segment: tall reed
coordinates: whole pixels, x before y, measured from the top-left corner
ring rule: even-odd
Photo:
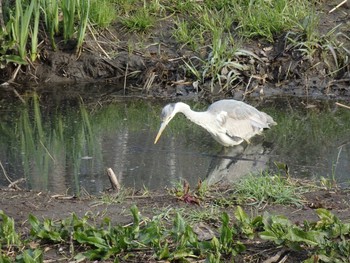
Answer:
[[[80,0],[62,0],[61,3],[61,7],[63,15],[63,32],[64,40],[66,41],[72,38],[74,34],[74,25],[76,10],[76,3]]]
[[[27,51],[26,47],[28,39],[29,33],[29,26],[35,3],[35,1],[31,1],[30,5],[26,7],[24,12],[23,10],[22,1],[20,0],[16,0],[15,7],[15,15],[12,26],[12,36],[17,46],[20,57],[24,60],[25,60],[27,55]]]
[[[40,9],[40,4],[39,0],[32,0],[32,3],[34,3],[34,23],[33,28],[31,31],[31,61],[35,61],[37,57],[38,41],[38,31],[39,27]]]
[[[56,0],[40,0],[40,3],[42,11],[44,15],[44,20],[46,28],[46,30],[48,30],[51,42],[51,44],[54,50],[56,50],[56,44],[54,38],[55,34],[59,31],[59,16],[58,18],[59,8],[58,1]]]
[[[86,29],[88,22],[90,7],[90,0],[83,0],[85,1],[81,1],[79,6],[80,22],[78,30],[78,37],[77,50],[77,54],[80,53],[83,42],[85,35]]]

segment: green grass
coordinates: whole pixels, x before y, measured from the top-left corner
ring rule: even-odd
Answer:
[[[75,33],[74,24],[75,20],[75,16],[79,6],[79,0],[78,1],[62,0],[61,7],[61,8],[63,15],[63,32],[64,40],[67,41],[72,38],[74,33]]]
[[[318,53],[326,66],[327,74],[332,77],[337,77],[338,74],[346,71],[349,64],[349,59],[350,51],[344,45],[350,38],[339,31],[340,31],[341,23],[326,33],[322,34],[317,31],[317,26],[320,19],[314,14],[310,14],[310,15],[301,26],[302,30],[288,33],[287,43],[290,43],[293,49],[297,51],[309,60],[312,61]]]
[[[91,5],[89,17],[92,23],[100,28],[108,28],[117,18],[117,5],[109,0],[91,0]]]
[[[260,174],[251,174],[246,176],[234,184],[234,192],[233,196],[239,200],[250,204],[259,206],[266,203],[275,204],[293,205],[300,206],[302,205],[303,201],[301,194],[309,190],[309,189],[300,185],[296,184],[296,182],[289,179],[283,176],[279,175],[273,175],[267,172],[263,172]]]
[[[272,42],[275,36],[281,32],[290,30],[300,23],[300,22],[311,13],[312,6],[309,2],[301,0],[294,0],[290,1],[286,0],[266,1],[263,0],[251,1],[242,0],[238,1],[234,9],[240,31],[242,35],[249,37],[263,37]]]
[[[86,30],[87,28],[90,15],[90,0],[85,0],[87,1],[81,1],[79,7],[78,14],[79,20],[78,18],[79,23],[77,31],[77,39],[76,54],[78,55],[81,53],[82,49],[83,42],[86,34]]]
[[[152,14],[149,13],[148,9],[141,9],[143,8],[136,10],[131,16],[127,17],[122,17],[121,22],[126,29],[132,32],[146,32],[152,28],[155,24],[156,21]]]
[[[118,194],[114,195],[108,194],[103,194],[101,198],[94,202],[92,206],[109,205],[114,204],[118,204],[123,202],[124,200],[125,202],[126,194],[125,196],[126,191],[123,189],[119,192],[118,190]]]
[[[55,37],[55,34],[59,32],[59,15],[58,17],[59,9],[59,5],[57,0],[42,0],[41,3],[41,8],[43,13],[45,26],[50,38],[51,44],[54,50],[56,50],[56,45],[54,37]]]
[[[84,1],[79,0],[65,1],[49,1],[45,0],[27,1],[17,1],[11,3],[6,3],[5,13],[4,17],[8,19],[5,21],[8,32],[5,39],[5,45],[14,42],[17,47],[15,55],[19,55],[21,60],[10,59],[9,54],[3,55],[3,60],[10,62],[20,62],[24,64],[28,53],[30,53],[32,61],[35,61],[39,55],[38,50],[40,39],[38,39],[39,33],[39,23],[43,20],[46,32],[40,32],[48,35],[51,41],[53,48],[56,49],[55,36],[63,34],[65,42],[71,39],[78,39],[77,50],[78,54],[80,50],[85,36],[88,23],[92,23],[100,27],[106,27],[116,20],[116,8],[113,0],[98,1],[94,1],[90,11],[90,0]],[[59,18],[59,13],[62,13],[62,22]],[[30,46],[31,52],[27,51]],[[30,38],[31,45],[28,44]]]
[[[327,68],[327,74],[333,77],[342,76],[349,66],[349,48],[344,45],[349,39],[344,33],[344,26],[339,25],[325,35],[317,31],[321,15],[316,11],[319,6],[317,2],[302,0],[280,0],[272,1],[260,0],[252,1],[244,0],[230,1],[226,0],[204,1],[179,0],[163,1],[118,0],[86,1],[77,0],[69,1],[51,1],[43,0],[35,2],[35,13],[32,9],[34,1],[16,1],[16,6],[11,3],[6,3],[5,22],[9,31],[4,40],[3,47],[7,47],[14,43],[15,49],[9,48],[4,51],[0,57],[3,63],[17,63],[26,64],[27,55],[30,53],[32,61],[41,56],[37,46],[42,42],[38,37],[47,35],[51,41],[53,48],[56,49],[55,37],[63,35],[65,40],[78,39],[77,52],[79,56],[82,47],[88,25],[100,28],[107,28],[121,23],[127,32],[139,39],[143,39],[152,35],[153,30],[158,31],[157,23],[166,23],[172,29],[171,33],[179,48],[188,48],[195,52],[195,56],[184,59],[183,64],[185,77],[204,82],[210,82],[210,93],[223,92],[234,88],[238,85],[246,85],[247,79],[246,72],[252,72],[260,65],[256,54],[246,52],[244,59],[234,51],[244,50],[244,43],[258,39],[265,43],[269,42],[273,43],[277,39],[286,36],[286,48],[298,52],[306,59],[312,60],[320,55]],[[133,43],[134,48],[145,49],[145,43]],[[43,20],[45,28],[38,28],[38,18]]]
[[[212,223],[219,222],[220,220],[220,216],[222,211],[222,207],[214,205],[211,205],[205,208],[191,209],[192,210],[184,209],[178,209],[177,212],[179,212],[186,220],[188,222],[192,224],[201,223],[207,223],[211,224]]]
[[[180,43],[184,45],[188,45],[192,50],[196,50],[205,43],[204,35],[200,34],[202,33],[200,27],[195,23],[191,21],[179,19],[175,22],[174,28],[172,33],[174,38]]]
[[[272,115],[278,124],[272,130],[265,133],[267,140],[274,142],[277,155],[289,156],[289,162],[301,164],[305,162],[310,163],[314,163],[316,169],[319,161],[318,157],[329,152],[329,149],[342,140],[346,140],[348,134],[350,130],[350,111],[345,109],[339,109],[333,112],[333,102],[325,102],[320,104],[316,104],[319,110],[313,109],[287,109],[283,112],[271,109],[267,111]],[[275,106],[280,107],[281,103]]]
[[[12,35],[13,39],[17,45],[18,53],[22,60],[25,60],[27,55],[27,49],[26,47],[30,32],[30,26],[31,26],[30,22],[34,8],[37,9],[37,7],[35,7],[36,1],[32,1],[29,5],[22,4],[22,1],[16,0],[15,5],[15,12],[14,16],[11,21],[13,22],[11,28]],[[37,36],[32,36],[35,37]]]

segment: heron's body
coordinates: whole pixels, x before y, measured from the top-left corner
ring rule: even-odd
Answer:
[[[217,101],[208,107],[207,111],[201,112],[192,111],[188,105],[181,102],[169,104],[164,107],[162,111],[162,123],[156,138],[155,143],[157,142],[163,130],[173,117],[179,112],[183,113],[188,119],[202,127],[208,131],[216,141],[225,146],[233,146],[249,140],[253,136],[260,133],[263,129],[268,128],[272,125],[276,125],[272,117],[243,102],[230,99]]]

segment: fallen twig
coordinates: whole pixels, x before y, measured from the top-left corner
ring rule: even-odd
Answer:
[[[12,182],[12,181],[7,174],[5,169],[1,161],[0,162],[0,166],[6,179],[10,184],[8,187],[10,188],[14,188],[18,189],[19,188],[16,184],[16,183],[18,180],[14,182]]]
[[[340,7],[348,1],[346,0],[345,0],[340,3],[335,7],[328,12],[331,13]]]
[[[11,78],[8,82],[10,83],[14,81],[15,80],[18,73],[20,69],[21,65],[19,64],[13,74]]]
[[[95,41],[95,42],[105,56],[110,60],[111,60],[111,58],[108,54],[102,47],[99,43],[95,36],[95,35],[92,30],[89,24],[88,27],[88,28],[92,36]]]
[[[269,258],[262,262],[265,263],[269,263],[280,262],[278,263],[284,262],[286,261],[288,252],[286,249],[283,249],[276,254],[276,255]]]
[[[59,194],[55,194],[57,195],[52,195],[51,198],[63,200],[67,200],[76,199],[76,196],[70,196]]]
[[[342,104],[338,102],[335,103],[335,104],[342,107],[349,109],[350,109],[350,106]]]
[[[13,182],[11,182],[8,186],[8,188],[11,188],[17,190],[22,190],[18,185],[18,183],[20,183],[26,180],[24,179],[26,178],[21,178]]]
[[[148,94],[149,90],[153,83],[156,76],[156,73],[154,72],[152,72],[148,77],[143,87],[143,89],[145,89]]]
[[[14,87],[13,90],[13,91],[18,98],[20,99],[23,104],[26,104],[25,100],[23,98],[17,91]]]
[[[126,90],[127,78],[129,63],[130,62],[127,62],[125,72],[124,81],[123,90],[124,90],[123,94],[125,95],[126,94]]]

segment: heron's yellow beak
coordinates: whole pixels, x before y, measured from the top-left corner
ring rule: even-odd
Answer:
[[[166,126],[167,126],[168,122],[162,122],[159,130],[155,139],[154,144],[156,144],[160,137],[162,133]]]

